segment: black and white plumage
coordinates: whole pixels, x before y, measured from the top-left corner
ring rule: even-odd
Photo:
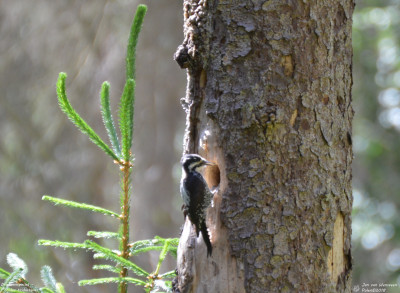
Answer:
[[[207,256],[212,255],[212,247],[206,224],[206,211],[211,202],[213,195],[209,189],[205,180],[199,171],[204,167],[208,165],[216,165],[195,154],[187,154],[182,157],[181,162],[183,171],[180,186],[180,190],[184,205],[184,215],[189,217],[189,220],[194,224],[197,237],[199,236],[199,232],[201,231],[204,240],[207,247]]]

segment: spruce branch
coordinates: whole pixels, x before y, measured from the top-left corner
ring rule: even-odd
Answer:
[[[159,275],[159,271],[161,267],[161,265],[165,258],[168,252],[168,248],[170,244],[168,241],[166,241],[163,246],[161,253],[160,252],[158,263],[155,272],[153,273],[157,276]]]
[[[42,200],[49,201],[56,205],[61,205],[70,207],[75,208],[87,210],[94,212],[99,213],[117,218],[121,216],[116,213],[112,211],[99,207],[96,206],[83,203],[80,203],[73,201],[62,199],[56,198],[46,195],[42,196]]]
[[[130,34],[128,42],[126,61],[126,80],[132,79],[136,79],[136,67],[135,63],[136,59],[136,49],[138,38],[144,19],[145,15],[147,11],[147,7],[144,5],[139,5],[137,8],[134,19],[131,26]]]
[[[179,241],[179,238],[171,238],[165,239],[155,235],[155,239],[147,240],[142,240],[129,244],[129,250],[131,255],[133,256],[142,253],[152,251],[163,251],[165,248],[167,253],[169,253],[175,257],[176,257],[176,252]],[[165,256],[163,259],[164,260]]]
[[[52,269],[48,266],[43,266],[41,270],[41,278],[46,287],[47,287],[54,292],[58,292],[57,287],[57,283],[55,278],[52,272]]]
[[[24,273],[22,268],[20,268],[12,271],[3,283],[1,289],[0,287],[0,292],[17,292],[22,293],[27,291],[31,292],[40,293],[44,292],[53,293],[58,293],[46,288],[40,289],[35,286],[27,281],[24,276]],[[23,291],[10,288],[8,287],[14,286],[17,285],[22,288],[23,288]]]
[[[89,247],[83,243],[64,242],[55,240],[57,241],[41,239],[39,240],[38,241],[38,245],[45,246],[57,247],[67,249],[89,249]]]
[[[116,130],[114,125],[114,121],[111,113],[109,93],[110,84],[106,81],[102,84],[100,95],[101,105],[101,110],[103,121],[104,124],[108,134],[114,153],[118,155],[118,157],[121,157],[121,151],[119,142]]]
[[[147,287],[149,288],[148,293],[151,290],[159,288],[164,289],[168,287],[169,282],[162,280],[170,276],[171,272],[161,275],[159,275],[160,268],[169,251],[171,254],[176,253],[177,239],[175,238],[170,239],[166,239],[156,236],[153,242],[157,242],[161,246],[157,246],[157,250],[161,249],[158,262],[156,269],[148,278],[149,281]]]
[[[87,234],[87,236],[91,236],[97,238],[113,239],[117,239],[120,238],[120,234],[115,232],[101,231],[88,231]]]
[[[4,292],[21,293],[25,292],[48,293],[65,293],[64,289],[57,289],[44,281],[45,287],[39,288],[30,283],[25,277],[28,271],[28,268],[25,262],[14,253],[9,253],[7,256],[7,263],[12,269],[11,273],[5,270],[0,268],[0,279],[5,279],[1,285],[0,292]],[[51,269],[47,266],[42,267],[42,273],[44,270],[51,273]],[[20,290],[13,289],[12,286],[19,286]],[[57,282],[58,288],[63,288],[61,284]],[[53,276],[54,283],[56,282]],[[49,281],[51,279],[45,278]],[[47,276],[50,277],[50,275]]]
[[[24,278],[28,271],[28,268],[25,262],[14,253],[9,253],[7,256],[7,262],[9,266],[14,270],[12,271],[19,271],[19,276]]]
[[[88,136],[90,140],[94,143],[100,148],[107,154],[115,160],[119,162],[119,158],[101,138],[97,134],[81,117],[75,110],[71,105],[67,97],[65,86],[65,81],[67,76],[66,73],[61,72],[58,79],[57,84],[57,92],[59,104],[61,109],[73,123],[77,126],[80,131]]]
[[[5,279],[11,274],[5,270],[1,268],[0,269],[0,279]]]
[[[122,152],[122,157],[125,162],[129,162],[131,157],[130,150],[132,144],[133,126],[134,103],[135,91],[135,81],[132,79],[128,79],[125,85],[123,93],[121,98],[119,114],[120,122],[119,120],[121,136]]]
[[[110,283],[122,283],[120,282],[131,283],[137,285],[145,286],[146,284],[146,282],[142,281],[143,280],[128,277],[124,278],[114,277],[111,277],[107,278],[100,278],[96,279],[82,280],[78,282],[79,287],[80,286],[91,285],[105,284]]]
[[[120,269],[116,267],[111,265],[93,265],[92,269],[95,270],[104,270],[117,274],[119,274]]]
[[[104,254],[106,259],[113,261],[127,268],[128,269],[133,271],[136,275],[141,276],[147,277],[149,274],[143,269],[138,266],[132,262],[116,254],[111,250],[107,248],[103,247],[96,243],[92,241],[88,240],[87,239],[84,243],[89,249],[95,252]]]
[[[164,279],[174,279],[172,278],[176,277],[176,271],[174,270],[167,272],[158,276],[161,278]]]
[[[130,247],[130,253],[132,256],[137,255],[141,253],[152,251],[160,251],[163,249],[163,245],[157,244],[156,241],[152,240],[140,240],[142,241],[138,241],[129,245]]]
[[[63,285],[61,284],[63,283],[57,282],[57,293],[66,293]]]
[[[1,288],[0,287],[0,292],[6,292],[6,291],[10,285],[14,284],[21,278],[23,278],[22,273],[23,273],[22,270],[24,269],[17,269],[19,270],[15,270],[9,274],[9,275],[4,281]]]
[[[172,283],[171,281],[167,281],[160,279],[156,279],[152,285],[149,285],[148,283],[148,288],[146,288],[147,290],[145,291],[150,293],[154,292],[161,292],[170,293],[172,292],[171,287],[172,287]]]

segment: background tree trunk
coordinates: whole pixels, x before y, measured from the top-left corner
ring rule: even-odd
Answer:
[[[351,124],[353,113],[351,105],[352,65],[351,31],[353,0],[287,1],[274,0],[266,1],[185,0],[184,5],[184,40],[175,55],[177,62],[188,71],[187,93],[183,104],[187,114],[187,125],[184,145],[186,153],[198,153],[218,164],[219,170],[212,170],[206,174],[211,186],[217,186],[213,206],[209,209],[208,224],[214,249],[212,257],[207,258],[203,239],[196,239],[190,223],[185,224],[178,253],[178,286],[181,292],[351,292],[351,209],[352,205],[351,182],[352,143]]]

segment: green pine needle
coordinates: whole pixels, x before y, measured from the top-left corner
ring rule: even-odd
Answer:
[[[113,261],[121,265],[134,272],[137,275],[146,277],[150,274],[132,262],[116,254],[111,250],[107,248],[103,247],[96,243],[92,241],[88,240],[87,239],[84,243],[87,247],[95,252],[104,254],[106,259],[112,260]]]
[[[26,273],[28,272],[28,268],[25,262],[14,253],[9,253],[7,256],[7,262],[9,266],[14,270],[12,271],[20,271],[20,275],[23,277],[25,277]]]
[[[173,256],[176,258],[177,256],[177,250],[179,243],[179,238],[169,238],[165,239],[158,236],[155,236],[155,239],[160,241],[164,243],[165,245],[165,243],[169,244],[166,246],[167,251]]]
[[[23,293],[27,291],[41,293],[58,293],[51,290],[47,288],[38,288],[26,280],[25,277],[28,271],[28,268],[25,262],[14,253],[9,253],[7,256],[7,263],[14,270],[10,273],[5,270],[0,268],[0,279],[5,279],[3,283],[0,284],[1,285],[0,292]],[[9,287],[16,286],[17,283],[23,291],[14,289]]]
[[[154,286],[152,290],[147,292],[163,292],[167,293],[168,292],[172,292],[171,290],[172,286],[172,282],[170,281],[168,281],[158,279],[154,280]]]
[[[7,287],[12,284],[14,284],[21,278],[23,278],[23,269],[21,268],[22,269],[15,270],[11,273],[9,275],[4,281],[2,284],[2,287],[0,288],[0,292],[7,292],[7,290],[10,290]]]
[[[91,236],[97,238],[114,239],[118,239],[119,237],[119,233],[113,232],[108,232],[88,231],[87,234],[87,236]]]
[[[158,276],[161,278],[164,279],[172,279],[176,277],[176,271],[174,270],[167,272]]]
[[[154,251],[161,251],[163,254],[159,256],[162,258],[161,263],[165,258],[165,254],[168,253],[175,257],[177,256],[177,247],[179,243],[179,238],[169,238],[165,239],[155,235],[155,239],[147,240],[136,241],[136,242],[130,244],[130,253],[133,255],[137,255],[145,252]]]
[[[0,291],[1,293],[5,292],[10,293],[26,293],[26,291],[22,291],[9,288],[5,288],[4,290],[5,291]],[[45,293],[55,293],[53,292],[42,292]],[[43,293],[39,291],[39,292],[37,291],[35,292],[41,293]],[[1,287],[0,289],[1,290]]]
[[[56,241],[40,239],[39,241],[38,239],[38,245],[45,246],[57,247],[67,249],[88,249],[88,248],[85,244],[81,243],[66,242],[58,241],[56,239]]]
[[[104,124],[114,151],[118,156],[119,157],[121,156],[121,152],[119,143],[118,138],[114,124],[114,121],[112,117],[110,105],[109,92],[110,85],[107,81],[102,84],[100,95],[101,103],[101,110],[103,121]]]
[[[106,278],[100,278],[96,279],[82,280],[78,282],[79,287],[80,286],[91,285],[105,284],[114,283],[119,283],[124,282],[131,283],[136,285],[145,286],[146,284],[147,283],[143,281],[138,279],[127,277],[123,278],[115,277],[110,277]]]
[[[132,79],[136,79],[135,73],[136,49],[138,38],[144,19],[144,17],[147,11],[147,6],[143,5],[139,5],[136,11],[134,19],[131,27],[130,34],[128,42],[126,62],[126,80]]]
[[[169,242],[166,242],[164,245],[159,257],[158,266],[157,264],[156,273],[158,274],[160,268],[162,263],[165,259],[166,255],[167,255],[169,246],[170,246]]]
[[[91,268],[94,270],[106,270],[113,273],[119,274],[120,272],[120,268],[110,265],[95,265]]]
[[[80,131],[88,136],[90,140],[94,143],[100,148],[107,154],[115,160],[119,161],[118,157],[110,148],[84,120],[81,117],[73,108],[70,103],[66,95],[65,82],[67,76],[66,73],[61,72],[58,79],[57,84],[57,93],[58,97],[59,105],[61,109],[73,123],[77,126]]]
[[[63,283],[58,282],[57,285],[57,293],[66,293],[63,285],[61,284]]]
[[[134,103],[135,89],[135,81],[132,79],[128,79],[125,85],[121,100],[119,115],[120,119],[120,126],[122,149],[122,157],[126,162],[130,161],[130,149],[132,144],[133,126]]]
[[[48,266],[43,266],[41,270],[41,278],[45,286],[52,290],[52,291],[57,292],[57,283],[55,278],[52,272],[52,269]]]
[[[42,200],[50,201],[56,205],[60,205],[87,210],[94,212],[99,213],[117,218],[119,218],[119,214],[103,208],[83,203],[80,203],[73,201],[63,199],[55,198],[50,196],[44,195],[42,198]]]
[[[141,253],[152,251],[162,251],[164,244],[157,240],[142,240],[140,241],[135,242],[131,244],[130,245],[130,253],[133,255],[137,255]]]
[[[162,264],[166,257],[169,251],[172,254],[177,253],[175,252],[176,246],[174,246],[174,240],[176,239],[164,239],[163,244],[164,244],[161,252],[159,256],[159,258],[157,266],[154,274],[157,275],[158,275]]]
[[[0,279],[5,279],[11,274],[5,270],[1,268],[0,269]]]

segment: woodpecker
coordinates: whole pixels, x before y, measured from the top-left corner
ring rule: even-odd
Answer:
[[[206,211],[211,202],[213,195],[209,189],[205,180],[199,171],[207,165],[216,165],[208,161],[196,154],[186,154],[181,158],[182,170],[182,176],[180,184],[180,191],[184,203],[183,208],[185,217],[187,215],[192,224],[194,224],[197,237],[199,236],[199,232],[201,231],[204,241],[207,247],[207,256],[211,256],[212,252],[212,248],[206,224]]]

